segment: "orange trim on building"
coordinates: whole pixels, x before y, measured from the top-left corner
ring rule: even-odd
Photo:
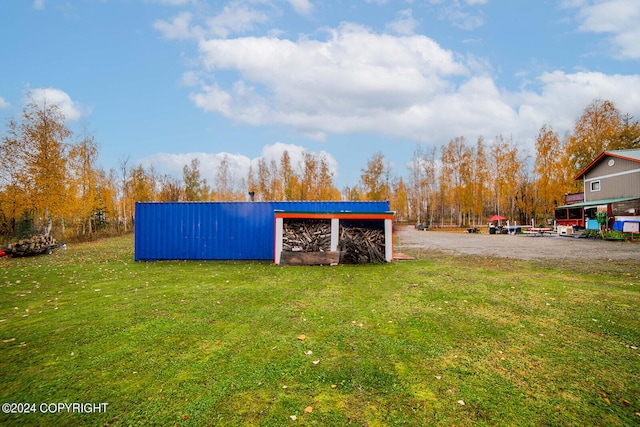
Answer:
[[[320,213],[281,213],[275,212],[275,218],[304,219],[330,219],[334,218],[343,219],[394,219],[394,213]]]

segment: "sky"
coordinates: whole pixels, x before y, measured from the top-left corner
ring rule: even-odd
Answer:
[[[369,158],[381,152],[395,176],[408,176],[408,164],[417,148],[439,147],[462,135],[472,145],[481,136],[489,145],[498,134],[512,140],[526,153],[535,157],[535,139],[542,125],[551,126],[561,137],[571,130],[586,107],[595,99],[611,100],[621,112],[640,120],[640,0],[631,0],[165,0],[0,0],[0,135],[5,133],[7,120],[20,117],[29,93],[38,102],[58,103],[76,136],[86,127],[100,146],[99,167],[118,170],[121,163],[151,165],[159,172],[182,177],[182,167],[198,157],[202,175],[212,184],[218,164],[226,156],[236,179],[242,179],[259,158],[278,160],[285,149],[295,162],[305,152],[324,155],[333,170],[338,189],[357,184]]]

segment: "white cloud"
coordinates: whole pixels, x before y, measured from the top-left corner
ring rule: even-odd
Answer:
[[[294,9],[298,14],[307,16],[311,14],[313,7],[312,3],[308,0],[287,0]]]
[[[72,100],[70,96],[65,92],[59,89],[53,88],[38,88],[30,91],[32,100],[38,105],[44,105],[45,103],[59,105],[60,110],[67,120],[73,121],[78,120],[83,116],[89,114],[90,110],[84,107],[79,103]]]
[[[193,0],[144,0],[148,3],[155,3],[167,5],[172,6],[179,6],[184,5],[191,2]]]
[[[640,27],[638,23],[640,19],[640,3],[636,0],[601,0],[593,2],[578,2],[565,4],[566,6],[578,8],[578,18],[581,22],[579,27],[581,31],[610,34],[609,40],[615,51],[612,56],[622,59],[640,59]]]
[[[296,41],[265,37],[202,40],[200,46],[202,68],[199,72],[200,83],[190,97],[204,111],[214,112],[241,123],[256,125],[287,125],[308,138],[324,140],[327,134],[374,133],[439,144],[457,136],[490,138],[498,134],[527,138],[535,135],[543,124],[551,125],[561,133],[572,130],[573,122],[594,98],[613,100],[621,111],[640,117],[640,76],[609,75],[592,72],[568,73],[558,71],[541,74],[531,81],[534,86],[518,91],[508,91],[497,86],[491,75],[493,71],[483,58],[461,56],[446,50],[425,36],[395,36],[374,33],[361,26],[346,24],[328,31],[326,40],[300,39]],[[231,81],[215,78],[219,71],[237,76]]]
[[[194,87],[203,84],[203,82],[200,75],[197,71],[188,71],[184,72],[180,81],[183,86],[188,87]]]
[[[448,6],[443,8],[440,13],[441,20],[442,19],[450,21],[453,26],[466,30],[473,30],[484,25],[485,21],[483,16],[480,12],[475,14],[463,10],[458,3],[454,3],[454,5]]]
[[[200,33],[196,28],[191,28],[191,24],[192,14],[188,12],[183,12],[174,17],[171,22],[160,20],[156,21],[152,26],[163,34],[166,39],[188,39],[193,37]]]
[[[197,152],[177,154],[159,153],[144,158],[139,163],[147,167],[153,165],[155,169],[177,177],[182,177],[184,165],[190,165],[193,159],[198,159],[200,163],[199,169],[202,177],[206,179],[210,186],[215,185],[217,171],[223,159],[227,160],[232,177],[238,186],[241,179],[247,178],[250,166],[256,172],[259,159],[264,159],[269,165],[273,159],[279,165],[283,153],[287,151],[290,157],[292,166],[301,170],[300,166],[307,149],[298,145],[277,142],[263,147],[260,156],[253,158],[240,154],[235,154],[226,152],[214,153]],[[328,153],[324,151],[310,153],[322,156],[326,159],[329,170],[337,177],[337,161]]]
[[[531,125],[529,130],[530,134],[543,124],[552,124],[556,130],[563,132],[572,130],[575,120],[580,117],[585,107],[597,98],[611,100],[621,112],[636,115],[640,112],[640,75],[608,75],[597,72],[581,72],[569,74],[561,71],[544,73],[538,77],[540,88],[539,92],[523,92],[515,94],[513,101],[519,108],[520,129],[527,131],[527,124]]]
[[[398,12],[396,20],[393,21],[387,24],[386,28],[391,31],[397,34],[402,35],[409,35],[413,34],[418,24],[417,20],[413,18],[412,12],[411,8]]]
[[[323,157],[326,161],[330,172],[337,176],[338,174],[338,164],[331,154],[323,150],[315,152],[310,152],[304,147],[293,144],[286,144],[281,142],[277,142],[274,144],[264,146],[260,157],[269,163],[274,160],[279,165],[282,155],[286,150],[289,155],[291,164],[298,173],[303,173],[303,167],[304,157],[307,153]],[[254,164],[257,164],[258,159],[253,159]]]
[[[176,177],[182,177],[184,166],[190,165],[193,159],[199,159],[199,170],[202,178],[206,179],[209,185],[214,184],[217,171],[222,160],[226,157],[228,163],[231,176],[238,180],[246,177],[252,160],[245,155],[222,152],[218,153],[192,152],[192,153],[171,154],[165,153],[158,153],[142,159],[139,163],[145,166],[153,165],[155,169]]]
[[[34,0],[33,3],[33,8],[37,10],[44,10],[45,8],[45,1],[43,0]]]
[[[237,81],[228,93],[215,85],[202,87],[203,92],[190,95],[191,100],[199,107],[206,111],[217,112],[235,120],[253,125],[265,124],[265,121],[268,116],[268,107],[265,100],[254,92],[253,88],[245,85],[243,81]]]
[[[11,105],[2,97],[0,97],[0,109],[8,108]]]
[[[258,24],[268,23],[269,17],[266,12],[257,8],[255,4],[238,1],[232,1],[214,16],[203,16],[189,12],[183,12],[173,17],[170,21],[158,20],[153,24],[154,29],[160,31],[166,39],[202,39],[206,37],[216,37],[225,38],[235,34],[242,34],[255,30]]]
[[[560,2],[560,6],[564,8],[576,8],[586,6],[589,0],[563,0]]]
[[[200,93],[192,94],[190,97],[197,107],[209,112],[217,112],[228,117],[232,116],[231,105],[233,101],[231,95],[218,87],[217,85],[203,85]]]
[[[201,7],[197,13],[186,11],[178,14],[169,20],[158,20],[154,22],[153,27],[160,32],[168,39],[202,39],[207,37],[226,38],[236,34],[244,34],[256,30],[258,26],[270,22],[271,15],[278,14],[278,9],[275,4],[269,1],[239,0],[232,0],[214,15],[203,14]],[[299,15],[310,16],[313,10],[313,4],[308,0],[286,0]],[[147,0],[158,2],[174,4],[184,4],[179,0]],[[274,34],[281,30],[270,29]]]
[[[193,38],[198,41],[199,57],[194,67],[183,74],[183,84],[193,89],[190,98],[199,109],[221,115],[234,121],[255,126],[287,125],[306,138],[323,141],[331,134],[372,133],[440,145],[455,136],[491,138],[498,134],[531,139],[543,124],[551,125],[561,134],[572,129],[574,121],[594,98],[610,99],[624,112],[640,117],[640,77],[584,72],[569,73],[551,70],[538,76],[529,76],[528,86],[518,91],[507,91],[494,82],[495,69],[486,58],[448,51],[426,36],[413,34],[417,25],[411,9],[400,11],[394,20],[387,25],[387,35],[356,24],[344,23],[336,28],[327,28],[317,37],[303,36],[296,40],[285,39],[274,30],[261,37],[245,36],[231,38],[230,35],[253,31],[258,25],[269,21],[267,3],[237,1],[230,3],[213,18],[186,13],[178,15],[170,22],[155,25],[168,38]],[[487,0],[458,0],[450,2],[430,0],[440,8],[443,17],[464,28],[472,29],[484,23],[481,8]],[[602,22],[592,23],[590,19],[599,4],[617,5],[618,13],[633,5],[629,0],[606,0],[595,4],[583,0],[562,3],[566,7],[579,7],[583,30],[613,32],[617,22],[628,22],[605,13]],[[278,144],[265,148],[263,155],[274,157],[271,152],[281,153]],[[288,2],[300,13],[308,2]],[[619,38],[631,35],[632,31],[618,33]],[[632,17],[636,7],[626,11]],[[625,52],[632,53],[630,45]]]
[[[244,33],[253,30],[256,24],[268,22],[268,18],[267,14],[257,9],[248,6],[239,2],[233,2],[223,8],[222,12],[215,16],[207,20],[208,29],[212,35],[219,37],[226,37],[233,33]]]
[[[473,30],[484,25],[485,21],[482,11],[479,7],[487,3],[489,0],[429,0],[429,4],[440,5],[439,10],[439,19],[448,21],[454,26],[466,30]]]
[[[200,43],[201,59],[205,69],[214,74],[220,70],[236,71],[241,78],[227,87],[223,87],[223,82],[202,86],[199,92],[190,96],[196,105],[207,111],[214,111],[241,122],[256,124],[280,123],[293,126],[302,133],[320,135],[325,132],[367,131],[372,121],[410,109],[416,100],[427,100],[451,87],[449,78],[467,74],[467,68],[449,51],[442,49],[432,40],[423,36],[397,37],[375,34],[360,26],[347,24],[329,31],[327,41],[312,40],[304,38],[296,42],[273,38],[212,39]]]

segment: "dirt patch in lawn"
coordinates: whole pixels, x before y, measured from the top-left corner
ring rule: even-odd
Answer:
[[[428,231],[420,231],[412,227],[401,227],[396,228],[396,238],[395,251],[412,253],[431,252],[499,257],[527,260],[561,260],[590,262],[594,260],[616,260],[625,261],[640,260],[640,242],[608,241],[592,239],[565,237],[554,235],[536,236],[519,234],[515,235],[504,235],[478,234],[462,232]]]

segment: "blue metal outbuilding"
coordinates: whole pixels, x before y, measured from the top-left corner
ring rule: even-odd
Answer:
[[[136,203],[134,233],[134,257],[136,261],[175,260],[274,260],[274,235],[275,211],[301,211],[322,213],[331,212],[385,212],[390,210],[389,202],[317,201],[298,201],[294,202],[148,202]]]

